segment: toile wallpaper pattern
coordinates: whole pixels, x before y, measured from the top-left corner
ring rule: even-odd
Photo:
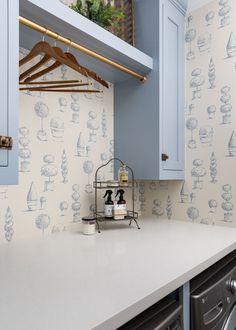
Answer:
[[[95,82],[88,80],[67,67],[62,66],[54,72],[43,77],[44,81],[51,80],[81,79],[94,85],[85,88],[100,89],[103,93],[90,94],[86,93],[62,93],[20,92],[19,156],[19,186],[0,186],[0,242],[9,242],[13,240],[45,234],[59,232],[80,221],[82,216],[92,213],[94,208],[94,196],[93,183],[95,171],[98,166],[107,162],[113,155],[113,88],[111,84],[109,89],[103,88]],[[113,177],[111,165],[100,174],[100,179],[108,179]],[[20,57],[26,56],[27,51],[21,48]],[[22,67],[22,71],[27,70],[27,65]]]
[[[230,226],[236,226],[234,206],[236,202],[236,182],[233,171],[236,167],[236,88],[235,84],[236,70],[236,29],[234,25],[236,18],[236,2],[232,0],[216,0],[190,14],[186,20],[186,126],[186,182],[164,181],[144,181],[136,182],[135,198],[137,211],[145,215],[160,218],[199,222],[210,225],[216,224]],[[113,157],[113,85],[97,94],[20,92],[19,161],[20,178],[18,186],[0,186],[0,243],[9,242],[13,240],[60,232],[79,222],[82,216],[94,212],[94,197],[92,185],[96,168]],[[52,74],[43,77],[44,80],[69,79],[85,79],[63,66]],[[114,177],[112,164],[101,173],[100,180]],[[20,49],[21,58],[28,52],[24,49]],[[94,88],[102,88],[97,84],[90,81]]]
[[[185,113],[186,121],[185,125],[186,131],[186,182],[145,182],[141,188],[144,196],[141,197],[144,211],[159,218],[172,218],[209,224],[214,224],[230,226],[236,226],[235,214],[236,196],[236,86],[236,30],[235,26],[236,16],[236,0],[215,0],[190,14],[186,19],[185,45],[186,49],[186,109]]]

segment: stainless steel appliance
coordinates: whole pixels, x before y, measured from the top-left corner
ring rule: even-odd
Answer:
[[[152,306],[146,310],[124,325],[119,328],[119,330],[183,330],[183,326],[182,305],[178,301],[172,298],[167,297],[161,301]]]
[[[191,330],[236,330],[236,250],[192,280],[190,285],[191,295]]]

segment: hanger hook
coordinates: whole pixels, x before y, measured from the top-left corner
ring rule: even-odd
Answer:
[[[45,40],[45,36],[47,36],[48,29],[45,27],[44,26],[45,29],[42,40],[44,43]]]
[[[57,42],[59,39],[59,34],[56,32],[55,32],[57,35],[56,39],[54,43],[54,47],[56,47],[57,43]]]
[[[70,38],[69,40],[70,42],[67,48],[67,52],[71,51],[70,50],[71,44],[72,44],[72,40]]]

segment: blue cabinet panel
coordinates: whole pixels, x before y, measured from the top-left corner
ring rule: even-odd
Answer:
[[[184,167],[184,137],[183,139],[184,131],[184,59],[184,23],[183,16],[175,7],[171,2],[166,1],[161,4],[162,20],[162,34],[160,58],[160,75],[161,79],[160,84],[160,111],[161,123],[160,127],[161,133],[161,143],[162,153],[167,154],[169,158],[165,161],[162,161],[161,171],[183,171]]]
[[[1,25],[0,33],[1,41],[1,59],[0,63],[1,77],[2,84],[0,90],[1,107],[0,114],[0,135],[9,136],[13,137],[13,149],[8,151],[0,149],[0,184],[18,184],[18,113],[19,109],[18,102],[18,67],[19,59],[18,61],[19,53],[19,23],[18,18],[19,14],[18,5],[18,1],[12,0],[2,0],[1,5],[0,17]]]
[[[151,180],[177,180],[184,179],[184,61],[184,20],[183,9],[177,0],[136,0],[136,47],[153,57],[154,66],[146,82],[142,84],[132,79],[115,85],[115,156],[121,158],[134,169],[136,179]],[[162,154],[167,154],[169,158],[165,161],[162,160]]]

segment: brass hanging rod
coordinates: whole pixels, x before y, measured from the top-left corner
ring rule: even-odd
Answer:
[[[146,81],[146,77],[116,62],[111,60],[108,58],[89,49],[69,39],[62,36],[57,33],[50,30],[24,17],[20,16],[19,17],[19,22],[24,25],[43,34],[45,34],[50,37],[67,45],[92,57],[97,59],[117,69],[133,76],[137,78],[143,82]]]

